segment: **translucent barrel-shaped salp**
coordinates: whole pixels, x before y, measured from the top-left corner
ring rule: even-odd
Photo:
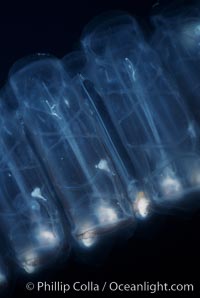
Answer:
[[[152,22],[154,25],[154,32],[152,38],[151,44],[158,52],[166,68],[174,79],[177,82],[183,97],[185,97],[192,108],[199,121],[200,120],[199,113],[200,108],[199,99],[200,85],[199,81],[200,67],[200,8],[198,3],[186,6],[178,11],[168,10],[165,13],[156,15],[152,17]]]
[[[71,79],[71,83],[80,85],[87,97],[86,103],[86,109],[90,108],[89,109],[95,113],[96,121],[98,121],[99,133],[100,136],[111,157],[114,166],[120,179],[128,194],[129,195],[138,192],[138,177],[136,177],[136,173],[133,166],[132,166],[130,158],[124,149],[124,145],[119,137],[114,125],[105,105],[103,103],[99,95],[96,91],[94,84],[85,75],[87,72],[88,65],[87,63],[87,59],[83,51],[77,51],[66,55],[63,57],[62,62],[67,73]],[[132,210],[135,211],[132,204],[130,200]],[[141,213],[138,213],[138,214],[140,218]]]
[[[65,254],[69,254],[69,245],[65,238],[61,220],[57,205],[55,202],[55,195],[36,155],[28,143],[25,133],[19,123],[17,118],[14,114],[7,111],[5,106],[1,106],[1,114],[4,118],[1,118],[0,139],[0,220],[4,233],[8,237],[16,258],[15,262],[28,273],[33,273],[55,261],[61,250],[65,246]]]
[[[88,78],[88,63],[87,58],[83,51],[79,51],[66,55],[62,60],[63,64],[68,73],[73,79],[78,73],[81,80],[82,86],[87,95],[88,100],[87,105],[93,110],[95,110],[95,114],[99,123],[99,126],[101,137],[109,151],[118,174],[127,192],[130,199],[131,207],[137,217],[141,219],[146,217],[150,213],[151,205],[148,197],[147,198],[143,187],[141,192],[140,178],[141,178],[136,169],[131,162],[130,156],[128,155],[122,139],[119,136],[117,131],[115,127],[116,123],[114,122],[112,117],[109,113],[106,106],[102,100],[100,94],[97,92],[95,84]],[[92,80],[95,76],[95,71],[92,75]],[[137,199],[133,201],[132,198],[135,198],[137,195]]]
[[[90,247],[95,243],[98,237],[110,231],[133,221],[128,201],[119,178],[113,165],[109,152],[101,138],[100,128],[94,111],[88,104],[87,95],[82,88],[78,77],[71,81],[66,74],[61,63],[58,59],[47,57],[41,59],[36,59],[23,66],[18,64],[11,72],[10,81],[10,85],[19,103],[19,110],[22,116],[26,130],[31,142],[41,159],[50,179],[52,182],[57,195],[71,223],[73,235],[83,246]]]
[[[179,198],[196,185],[193,176],[194,170],[200,166],[199,156],[196,152],[196,136],[195,125],[186,105],[179,92],[178,88],[163,69],[159,59],[156,54],[145,41],[135,20],[130,15],[122,14],[105,20],[101,25],[89,25],[82,42],[86,54],[88,58],[88,67],[86,74],[94,83],[106,107],[126,150],[130,157],[135,168],[149,191],[149,197],[153,196],[156,200],[167,198]],[[142,192],[138,194],[139,198]]]

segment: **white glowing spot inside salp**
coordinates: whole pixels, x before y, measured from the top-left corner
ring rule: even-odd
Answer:
[[[39,187],[36,187],[31,193],[31,195],[32,197],[41,199],[45,201],[47,201],[47,199],[43,196],[42,195],[41,191]]]
[[[146,197],[144,192],[139,192],[134,203],[133,207],[136,214],[138,216],[142,218],[146,218],[149,214],[150,213],[150,209],[151,203],[148,197]]]
[[[86,224],[82,226],[81,232],[78,236],[78,238],[84,246],[89,248],[90,247],[94,245],[96,243],[97,237],[95,234],[95,230],[92,229],[92,225],[90,224]]]
[[[181,184],[179,180],[170,176],[165,176],[167,177],[163,178],[160,184],[161,185],[161,189],[164,195],[168,196],[172,196],[178,194],[182,189],[182,188]]]
[[[86,238],[88,239],[82,239],[82,242],[85,247],[91,247],[94,243],[95,242],[94,239],[90,238]]]
[[[66,98],[64,101],[67,107],[70,108],[70,105],[68,100]]]
[[[48,230],[42,230],[42,229],[38,231],[36,237],[39,242],[44,245],[55,246],[57,245],[59,241],[55,234],[52,232]]]
[[[190,137],[195,139],[197,137],[194,125],[192,124],[194,123],[190,123],[188,127],[188,132],[190,136]]]
[[[103,224],[110,224],[115,223],[118,219],[117,213],[116,212],[113,208],[101,206],[101,207],[98,208],[97,215],[98,218],[100,223]]]
[[[95,168],[102,170],[103,170],[110,173],[110,169],[108,165],[108,163],[105,159],[101,159],[97,165],[95,165]]]
[[[136,70],[135,70],[133,65],[131,61],[127,58],[125,58],[125,61],[129,71],[129,73],[131,76],[134,82],[135,80],[136,82]]]
[[[39,262],[38,256],[33,252],[33,251],[29,250],[23,255],[22,266],[26,272],[32,274],[30,273],[34,273],[37,269]]]
[[[87,231],[82,239],[82,243],[84,246],[89,248],[90,247],[94,245],[96,241],[96,237],[94,235],[90,235],[90,232],[87,236]]]
[[[62,118],[58,115],[57,110],[57,104],[55,104],[51,105],[47,99],[46,102],[46,103],[50,110],[51,114],[52,115],[58,118],[59,119],[60,119]]]

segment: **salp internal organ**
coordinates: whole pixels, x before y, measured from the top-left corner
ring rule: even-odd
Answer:
[[[199,188],[199,170],[200,164],[197,139],[198,127],[182,95],[182,91],[174,78],[167,72],[154,49],[146,41],[136,21],[129,15],[119,13],[105,18],[97,23],[88,26],[82,39],[82,50],[66,56],[61,60],[51,56],[41,54],[21,60],[14,65],[10,72],[9,79],[1,95],[1,110],[2,116],[0,134],[1,158],[0,221],[4,227],[17,264],[27,272],[32,273],[48,265],[49,256],[54,259],[55,254],[68,254],[71,246],[90,249],[96,246],[104,237],[122,229],[133,230],[138,218],[145,219],[157,205],[178,201],[186,194]]]

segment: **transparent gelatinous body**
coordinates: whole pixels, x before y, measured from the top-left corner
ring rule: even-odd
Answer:
[[[5,117],[1,119],[0,138],[0,182],[1,186],[0,191],[0,220],[4,233],[8,237],[16,258],[16,262],[28,273],[33,273],[54,261],[61,251],[65,246],[65,254],[69,253],[69,245],[65,238],[61,218],[55,200],[55,195],[37,157],[32,149],[29,145],[25,134],[15,116],[7,111],[5,106],[1,107],[1,113]]]
[[[195,124],[180,93],[178,88],[165,71],[156,53],[145,41],[134,19],[127,15],[122,14],[108,19],[98,26],[89,25],[82,42],[88,60],[88,67],[85,71],[85,75],[94,82],[97,91],[108,112],[118,134],[144,186],[146,185],[148,192],[145,196],[147,198],[152,196],[157,199],[162,198],[178,198],[195,186],[191,181],[191,174],[194,169],[200,165],[199,155],[195,152],[197,139]],[[140,189],[134,200],[138,199],[144,191]]]
[[[84,91],[87,95],[87,106],[94,111],[98,122],[102,141],[103,141],[108,149],[113,162],[117,172],[122,182],[128,193],[129,197],[135,196],[138,192],[139,183],[138,182],[138,174],[131,162],[130,158],[126,152],[124,145],[117,132],[107,109],[97,91],[94,85],[85,75],[87,72],[88,65],[86,55],[82,52],[75,52],[71,54],[64,57],[62,61],[68,74],[72,77],[74,77],[76,73],[73,71],[80,73],[80,80],[82,87]],[[79,70],[77,70],[77,65],[79,65]],[[102,168],[103,164],[100,165]]]
[[[44,166],[48,176],[52,182],[57,196],[61,203],[71,223],[73,234],[78,241],[84,246],[89,247],[93,245],[99,236],[103,234],[130,223],[133,219],[129,205],[129,201],[112,161],[110,154],[105,142],[101,139],[102,129],[95,111],[89,104],[86,93],[84,91],[80,77],[78,76],[71,78],[65,72],[60,61],[54,58],[47,57],[42,59],[37,59],[28,64],[15,66],[11,72],[10,81],[10,85],[19,103],[19,112],[22,116],[26,132],[29,137],[29,142],[34,147]]]
[[[10,269],[7,265],[7,253],[26,273],[33,273],[57,260],[59,256],[68,256],[72,245],[76,250],[77,242],[79,255],[92,259],[96,252],[89,250],[80,251],[79,248],[90,248],[95,246],[100,238],[104,238],[103,245],[98,247],[97,253],[104,249],[103,254],[107,252],[116,232],[120,231],[120,243],[132,234],[137,219],[148,219],[155,207],[158,213],[164,206],[167,211],[173,206],[183,209],[192,210],[183,204],[193,205],[190,200],[177,201],[195,190],[199,195],[200,177],[199,127],[200,113],[199,95],[200,47],[200,9],[192,9],[178,16],[158,15],[151,18],[156,29],[149,44],[134,18],[124,13],[116,13],[98,18],[88,25],[82,38],[82,49],[67,55],[61,60],[44,54],[40,54],[18,61],[11,70],[8,82],[0,92],[0,232],[4,238],[0,244],[0,295],[11,280]],[[190,113],[194,111],[195,117]]]
[[[187,7],[183,10],[177,12],[169,11],[162,15],[155,15],[152,19],[155,28],[151,44],[158,52],[166,68],[177,83],[181,93],[191,106],[199,122],[199,112],[200,108],[199,101],[199,96],[200,86],[199,82],[200,64],[200,20],[199,22],[200,13],[199,4]]]

